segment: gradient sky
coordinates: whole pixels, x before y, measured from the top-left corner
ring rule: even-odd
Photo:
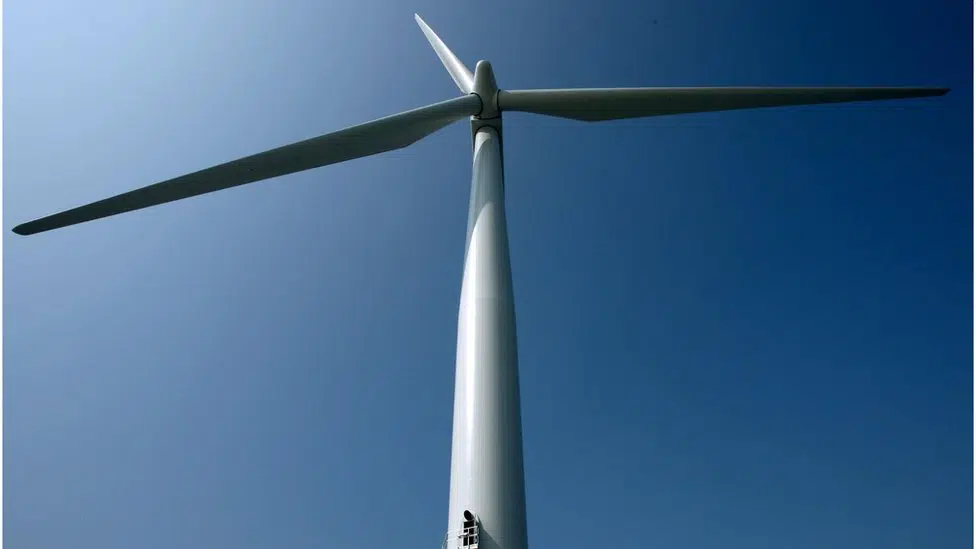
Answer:
[[[418,2],[23,0],[6,4],[4,15],[4,543],[19,549],[437,548],[446,528],[455,337],[470,174],[470,130],[461,122],[407,149],[25,239],[8,231],[17,223],[227,160],[454,96],[457,91],[411,17],[418,11],[468,65],[488,58],[502,88],[697,85],[942,85],[954,90],[941,99],[719,113],[589,125],[521,114],[506,116],[506,175],[520,346],[530,545],[536,549],[971,548],[972,478],[972,3],[961,0],[729,0]]]

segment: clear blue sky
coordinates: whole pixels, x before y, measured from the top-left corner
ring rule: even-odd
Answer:
[[[967,1],[751,0],[407,2],[33,0],[7,3],[4,15],[4,542],[19,549],[372,548],[436,549],[446,528],[456,319],[470,175],[470,130],[462,122],[408,149],[28,238],[9,233],[17,223],[196,169],[453,96],[458,93],[411,17],[418,11],[470,67],[480,58],[491,60],[502,88],[691,85],[940,85],[954,88],[947,97],[914,101],[707,114],[593,125],[525,115],[506,116],[506,174],[520,345],[530,542],[533,549],[969,548],[972,534],[972,3]]]

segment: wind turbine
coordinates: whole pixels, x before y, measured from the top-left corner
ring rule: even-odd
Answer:
[[[12,229],[17,234],[30,235],[203,194],[405,147],[463,118],[470,117],[473,146],[473,170],[458,324],[448,528],[444,547],[468,549],[527,549],[527,535],[515,315],[504,202],[502,147],[502,112],[517,111],[585,121],[599,121],[724,110],[936,96],[948,93],[947,87],[734,87],[499,90],[490,63],[478,60],[473,74],[417,14],[417,23],[461,92],[461,96],[232,161],[28,222]]]

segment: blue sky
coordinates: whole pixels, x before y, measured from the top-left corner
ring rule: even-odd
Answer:
[[[506,177],[520,348],[530,543],[532,547],[714,549],[972,547],[972,4],[964,1],[772,0],[541,2],[246,2],[226,0],[153,2],[37,0],[7,4],[4,16],[4,542],[19,548],[304,548],[437,547],[446,527],[455,333],[470,172],[470,137],[462,122],[407,149],[24,239],[9,232],[16,223],[237,157],[451,97],[457,92],[411,17],[418,11],[468,65],[490,59],[502,88],[697,85],[940,85],[954,88],[943,99],[718,113],[591,125],[519,114],[506,116]]]

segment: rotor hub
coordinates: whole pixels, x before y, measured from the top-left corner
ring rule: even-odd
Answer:
[[[480,98],[482,102],[482,111],[475,117],[481,119],[487,119],[498,118],[500,115],[497,98],[499,91],[491,65],[488,61],[480,60],[476,65],[472,92]]]

